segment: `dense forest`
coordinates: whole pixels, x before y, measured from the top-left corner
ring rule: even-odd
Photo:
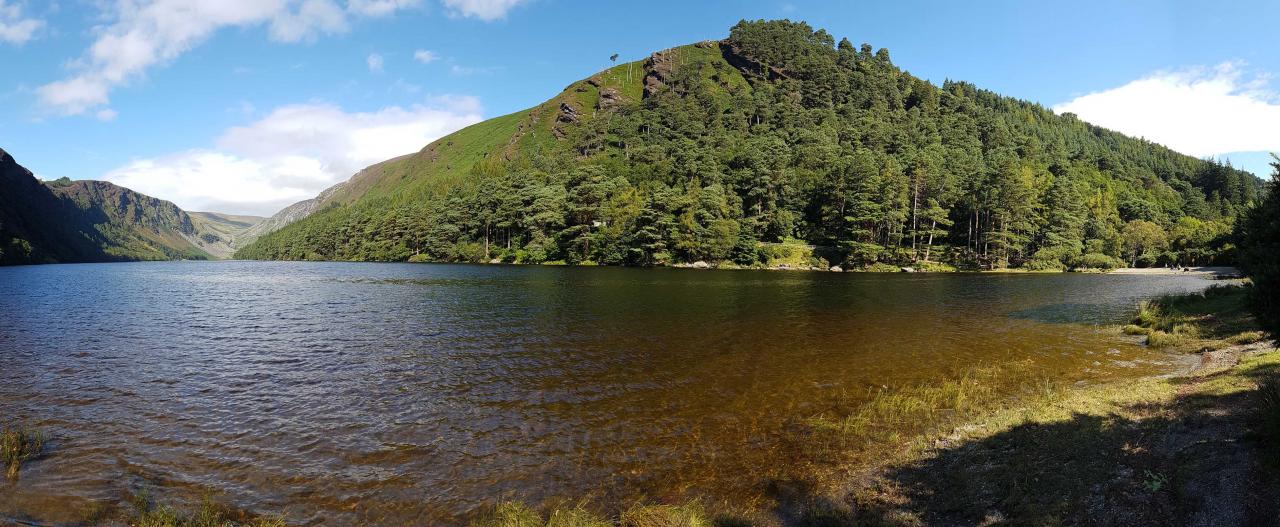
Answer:
[[[1017,267],[1037,270],[1220,263],[1233,260],[1232,229],[1237,217],[1259,198],[1262,181],[1227,164],[1185,156],[1153,143],[1093,126],[1073,116],[950,80],[937,87],[894,66],[887,50],[841,40],[801,22],[740,21],[725,40],[663,50],[640,62],[619,65],[570,86],[557,97],[531,110],[480,123],[356,177],[315,213],[238,251],[238,258],[271,259],[551,262],[660,266],[698,261],[769,266],[797,247],[810,265],[870,268],[941,263],[969,269]]]
[[[0,232],[0,265],[70,262],[189,259],[204,259],[210,256],[197,246],[198,232],[188,215],[172,203],[154,198],[102,181],[72,181],[66,178],[42,183],[4,151],[0,150]]]

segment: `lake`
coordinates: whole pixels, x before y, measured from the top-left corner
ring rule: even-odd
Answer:
[[[1195,277],[1056,274],[872,274],[758,271],[277,262],[167,262],[0,267],[0,418],[41,428],[52,437],[48,456],[24,466],[20,479],[0,482],[0,516],[50,522],[76,522],[94,502],[117,503],[135,491],[188,503],[206,494],[251,511],[285,514],[292,523],[452,524],[479,505],[499,499],[678,500],[697,495],[713,501],[758,496],[772,469],[789,460],[787,424],[828,410],[831,400],[946,379],[976,365],[1024,364],[1021,370],[1074,383],[1171,370],[1175,361],[1104,325],[1125,321],[1141,298],[1205,288],[1211,282]]]

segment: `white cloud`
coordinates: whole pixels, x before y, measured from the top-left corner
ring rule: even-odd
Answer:
[[[375,73],[379,73],[383,72],[384,60],[380,54],[374,53],[368,56],[366,60],[369,71]]]
[[[490,75],[502,69],[501,67],[478,67],[464,66],[455,64],[450,66],[450,74],[457,76]]]
[[[314,103],[283,106],[256,122],[226,130],[213,148],[188,150],[160,157],[135,160],[108,173],[102,178],[158,198],[170,200],[187,210],[214,210],[218,212],[269,215],[291,203],[311,197],[369,165],[418,150],[430,142],[457,129],[481,120],[481,107],[474,97],[447,96],[431,99],[427,103],[406,108],[394,106],[371,112],[347,112],[332,104]]]
[[[413,58],[420,63],[427,64],[435,61],[439,59],[439,54],[429,50],[419,49],[414,52]]]
[[[116,111],[110,108],[103,108],[96,113],[96,118],[101,121],[105,122],[109,122],[114,120],[118,115]]]
[[[419,0],[349,0],[348,5],[348,9],[353,12],[366,16],[374,17],[387,15],[401,9],[416,7],[420,4]]]
[[[106,15],[108,23],[98,30],[97,38],[81,58],[72,62],[75,73],[68,78],[41,86],[38,91],[41,102],[50,110],[63,115],[77,115],[108,103],[111,90],[143,75],[149,68],[169,62],[202,43],[221,28],[267,25],[272,40],[291,42],[313,39],[322,34],[340,33],[347,30],[350,18],[361,16],[385,16],[399,9],[416,5],[417,0],[349,0],[344,9],[333,0],[121,0],[111,4]],[[0,27],[4,27],[6,13],[16,12],[14,7],[5,8],[0,0]]]
[[[1220,155],[1233,152],[1280,151],[1280,106],[1274,93],[1266,90],[1267,78],[1256,76],[1247,79],[1240,63],[1225,63],[1212,68],[1193,68],[1169,72],[1160,72],[1115,88],[1085,95],[1055,106],[1055,112],[1073,112],[1083,120],[1130,135],[1140,136],[1186,154],[1202,157]]]
[[[504,18],[509,10],[525,2],[527,0],[442,0],[443,4],[451,15],[476,18],[486,21],[490,21]]]
[[[43,20],[23,17],[21,5],[0,0],[0,42],[21,45],[31,40],[37,31],[46,25]]]

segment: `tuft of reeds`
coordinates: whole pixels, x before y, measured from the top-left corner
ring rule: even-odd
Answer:
[[[39,456],[43,451],[45,443],[45,437],[40,431],[20,428],[5,428],[0,433],[0,457],[6,468],[6,475],[11,478],[16,477],[22,464]]]
[[[500,503],[479,515],[470,522],[470,527],[710,527],[713,523],[708,520],[703,509],[695,503],[680,505],[652,505],[636,504],[621,512],[616,521],[605,519],[588,511],[580,506],[553,510],[545,517],[522,503],[509,501]]]
[[[285,527],[285,521],[278,517],[261,517],[242,519],[243,514],[238,514],[206,497],[199,508],[188,514],[168,505],[153,505],[145,492],[133,495],[134,515],[129,524],[138,527]]]
[[[1241,300],[1249,294],[1249,286],[1216,284],[1199,293],[1162,296],[1152,300],[1141,302],[1131,324],[1124,326],[1121,331],[1130,335],[1147,335],[1147,345],[1154,348],[1179,348],[1185,351],[1195,351],[1220,348],[1232,345],[1249,344],[1266,339],[1267,335],[1257,330],[1250,314]]]

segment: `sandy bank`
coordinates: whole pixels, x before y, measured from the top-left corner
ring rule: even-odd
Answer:
[[[1110,272],[1114,274],[1160,275],[1197,275],[1211,277],[1237,277],[1242,275],[1236,267],[1219,266],[1215,267],[1160,268],[1121,268]]]

